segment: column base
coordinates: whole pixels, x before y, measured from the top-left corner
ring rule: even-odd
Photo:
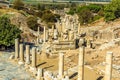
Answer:
[[[17,63],[21,65],[25,63],[23,61],[19,61],[19,62]]]
[[[30,63],[30,61],[26,61],[25,63],[29,65]]]
[[[34,74],[36,75],[37,73],[37,68],[35,67],[30,67],[30,71]]]

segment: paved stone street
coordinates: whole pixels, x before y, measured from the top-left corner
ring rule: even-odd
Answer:
[[[36,80],[30,76],[29,73],[26,72],[24,68],[24,66],[16,65],[11,63],[9,60],[10,53],[6,52],[2,52],[4,53],[0,53],[0,80]]]

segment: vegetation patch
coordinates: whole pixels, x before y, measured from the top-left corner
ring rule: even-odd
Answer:
[[[11,23],[9,17],[5,15],[2,16],[0,16],[0,33],[1,31],[0,36],[0,46],[3,47],[9,47],[14,45],[14,41],[16,38],[20,38],[21,29],[20,31],[19,28],[16,26],[12,24]]]

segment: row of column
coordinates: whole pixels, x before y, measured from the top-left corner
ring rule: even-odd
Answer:
[[[79,55],[78,68],[78,80],[84,80],[84,61],[85,47],[84,46],[80,46],[79,49]],[[112,61],[113,53],[111,52],[107,52],[106,57],[106,64],[105,75],[104,80],[111,80],[112,78]],[[61,53],[59,55],[59,76],[62,77],[63,77],[64,73],[64,55],[65,54]]]
[[[15,57],[16,61],[18,59],[20,59],[19,63],[22,64],[24,64],[25,61],[26,64],[30,64],[30,45],[26,45],[26,53],[25,51],[26,55],[26,60],[23,59],[25,59],[24,54],[25,56],[24,51],[24,47],[22,43],[20,45],[19,43],[19,39],[15,39]],[[32,67],[36,67],[36,48],[34,46],[32,49]]]
[[[84,61],[85,47],[84,46],[80,46],[79,50],[79,54],[78,69],[78,80],[84,80]],[[112,52],[108,52],[106,56],[106,65],[105,74],[105,78],[103,79],[107,80],[111,80],[112,72],[112,61],[113,53]],[[19,44],[19,39],[15,39],[15,59],[21,58],[20,59],[20,63],[24,63],[24,51],[23,44],[20,44],[20,47]],[[59,76],[61,79],[64,75],[64,54],[63,53],[59,53]],[[36,49],[34,46],[32,49],[32,67],[35,68],[36,66]],[[26,45],[26,63],[29,64],[30,64],[30,46],[28,45]],[[41,75],[42,70],[40,69],[38,69],[38,76],[39,74],[38,78],[40,76],[41,78],[42,73]]]

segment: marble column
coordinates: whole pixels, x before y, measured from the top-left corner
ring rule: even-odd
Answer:
[[[15,39],[15,59],[18,59],[19,57],[19,39],[17,39],[19,38]]]
[[[36,48],[34,46],[32,49],[32,67],[35,68],[36,68]]]
[[[61,79],[64,75],[64,54],[63,53],[59,53],[59,75]]]
[[[79,48],[79,55],[78,68],[78,80],[84,80],[84,58],[85,48],[86,47],[82,46],[80,47]]]
[[[29,64],[30,64],[30,46],[28,45],[26,45],[26,63]]]
[[[46,41],[46,29],[44,25],[44,40],[43,38],[45,44]]]
[[[77,35],[75,31],[74,31],[73,35],[74,33],[74,40],[77,39]]]
[[[39,38],[37,36],[36,43],[38,46],[39,44]]]
[[[57,29],[54,29],[54,39],[57,40],[58,38],[58,33]]]
[[[41,79],[43,76],[43,69],[42,68],[38,68],[37,77],[38,80],[42,80]]]
[[[104,80],[112,80],[112,61],[113,53],[111,52],[107,52],[106,57],[106,62],[105,75]]]
[[[62,23],[59,23],[59,29],[58,27],[60,34],[61,36],[62,30]]]
[[[52,25],[52,32],[54,35],[54,25]]]
[[[18,63],[23,64],[24,62],[24,53],[23,44],[20,44],[20,62]]]
[[[68,36],[70,41],[74,39],[73,31],[69,31],[69,32]]]
[[[49,32],[50,31],[46,30],[46,38],[47,42],[49,38]]]
[[[38,37],[40,33],[40,27],[38,27]]]
[[[78,25],[78,34],[80,34],[80,22]]]

